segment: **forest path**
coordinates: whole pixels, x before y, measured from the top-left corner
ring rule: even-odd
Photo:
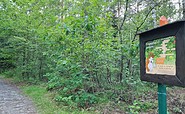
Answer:
[[[20,90],[14,85],[9,83],[9,82],[5,80],[0,78],[0,114],[37,114],[36,110],[33,104],[32,105],[32,101],[23,95],[22,94]]]

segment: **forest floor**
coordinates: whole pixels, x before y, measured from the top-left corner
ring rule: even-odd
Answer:
[[[0,77],[0,114],[37,114],[37,113],[36,109],[31,100],[22,94],[22,93],[15,85],[4,79],[1,79]]]
[[[83,111],[67,110],[67,111],[62,108],[56,108],[52,101],[52,97],[51,99],[48,97],[48,101],[45,99],[48,94],[46,90],[39,86],[34,85],[26,86],[19,83],[19,84],[12,83],[12,81],[2,78],[0,78],[0,114],[36,114],[41,111],[37,112],[35,106],[40,110],[42,110],[41,114],[49,114],[52,112],[56,113],[57,111],[61,114],[89,114],[95,112],[93,113],[108,114],[130,114],[131,110],[133,114],[158,114],[157,99],[157,91],[147,91],[141,94],[144,94],[137,97],[139,98],[135,98],[135,104],[131,105],[121,102],[120,104],[110,103],[104,105],[101,105],[101,109],[96,109],[96,105],[94,111]],[[185,88],[173,87],[167,87],[167,100],[168,110],[169,114],[185,114]],[[30,98],[34,100],[34,105],[32,102],[29,98],[24,96],[23,93],[27,93],[25,94],[31,97]],[[45,104],[49,104],[46,108]],[[44,98],[43,101],[40,99]],[[35,99],[37,99],[36,103],[34,98]],[[38,106],[37,102],[37,100],[39,104]],[[39,106],[41,106],[45,107],[43,108]],[[41,101],[38,101],[39,98]],[[51,105],[53,105],[53,109],[52,107]],[[34,97],[30,96],[35,96],[35,98]],[[40,94],[43,93],[43,95]],[[40,104],[42,103],[43,105]]]
[[[120,104],[122,108],[123,106],[128,107],[121,110],[120,109],[119,105],[118,107],[110,108],[111,107],[104,108],[103,113],[104,114],[158,114],[158,104],[157,91],[150,91],[145,93],[144,93],[135,100],[136,102],[131,105],[124,104]],[[175,87],[167,87],[167,106],[168,114],[185,114],[185,88]],[[125,106],[123,105],[127,105],[128,106]]]
[[[167,103],[169,111],[173,113],[171,114],[185,114],[185,88],[173,87],[174,88],[170,88],[168,93],[167,94]]]

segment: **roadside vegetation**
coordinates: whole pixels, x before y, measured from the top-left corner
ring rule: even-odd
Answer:
[[[39,114],[96,114],[96,113],[94,110],[93,112],[91,111],[81,110],[79,109],[66,106],[58,106],[56,102],[53,99],[53,97],[55,93],[51,93],[46,90],[45,87],[40,86],[36,85],[32,85],[28,86],[28,85],[26,86],[21,86],[21,90],[32,99],[36,106],[38,110]]]

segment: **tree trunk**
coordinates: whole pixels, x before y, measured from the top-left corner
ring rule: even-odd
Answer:
[[[183,10],[183,19],[185,19],[185,0],[182,0]]]
[[[38,60],[40,61],[39,68],[39,80],[43,80],[43,73],[42,69],[43,65],[43,61],[42,57]]]
[[[181,7],[181,0],[178,0],[179,10]],[[180,19],[182,15],[180,10],[179,12],[179,19]]]

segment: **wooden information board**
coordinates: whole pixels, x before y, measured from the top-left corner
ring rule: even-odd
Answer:
[[[150,30],[143,32],[139,34],[140,38],[140,70],[141,80],[144,81],[159,83],[163,84],[168,85],[182,86],[185,87],[185,22],[183,19],[182,21],[178,21]]]

